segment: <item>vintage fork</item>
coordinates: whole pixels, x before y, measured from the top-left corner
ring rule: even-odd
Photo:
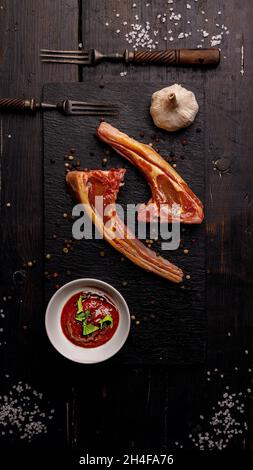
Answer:
[[[104,54],[96,50],[97,49],[72,51],[66,50],[55,50],[41,49],[40,56],[42,62],[68,63],[82,66],[89,65],[95,65],[104,60],[108,61],[141,64],[145,63],[150,64],[157,64],[183,66],[215,66],[219,64],[220,60],[220,53],[219,49],[213,48],[207,49],[168,49],[160,51],[137,51],[133,52],[126,49],[123,54],[118,53],[108,54]]]
[[[51,104],[42,102],[38,102],[34,99],[29,100],[23,99],[18,99],[4,98],[0,100],[0,113],[3,111],[11,112],[15,111],[26,112],[34,114],[39,110],[57,110],[62,113],[66,115],[74,115],[87,116],[91,115],[106,116],[112,116],[117,114],[118,112],[117,106],[105,103],[95,103],[78,101],[68,100],[68,99],[60,102],[56,104]]]

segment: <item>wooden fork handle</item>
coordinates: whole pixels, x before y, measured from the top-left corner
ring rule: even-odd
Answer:
[[[219,64],[220,60],[220,53],[219,49],[213,48],[208,49],[169,49],[161,51],[149,51],[128,52],[128,61],[133,63],[162,64],[170,66],[215,66]]]
[[[0,112],[3,111],[17,111],[35,113],[37,109],[36,102],[34,99],[29,100],[19,99],[6,98],[2,98],[1,100],[0,98]]]

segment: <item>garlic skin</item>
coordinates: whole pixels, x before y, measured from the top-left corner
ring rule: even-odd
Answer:
[[[194,93],[184,88],[178,84],[174,84],[174,85],[164,88],[156,92],[152,95],[151,102],[150,112],[154,122],[157,127],[164,129],[170,132],[173,132],[186,127],[192,124],[197,114],[199,107]]]

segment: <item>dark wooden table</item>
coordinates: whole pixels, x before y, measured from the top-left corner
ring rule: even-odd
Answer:
[[[253,149],[252,36],[253,6],[252,1],[190,0],[191,9],[186,7],[186,1],[180,0],[171,5],[185,14],[181,20],[182,32],[191,27],[192,35],[179,40],[174,34],[173,47],[196,47],[200,42],[197,26],[214,31],[216,23],[227,25],[229,32],[222,41],[221,64],[217,70],[201,71],[186,70],[184,74],[198,74],[200,86],[204,87],[206,103],[205,132],[206,195],[205,202],[206,224],[207,274],[206,304],[208,323],[208,349],[205,365],[188,367],[126,367],[112,371],[102,367],[88,369],[69,364],[64,380],[44,364],[40,352],[42,347],[48,347],[44,331],[44,309],[43,292],[44,274],[43,225],[42,118],[5,115],[0,116],[1,259],[1,304],[5,317],[1,318],[1,384],[3,393],[19,380],[27,382],[43,393],[55,412],[55,417],[48,425],[48,433],[34,438],[29,444],[15,437],[2,435],[2,448],[79,449],[93,451],[100,455],[121,452],[175,452],[176,448],[194,449],[194,443],[188,435],[209,431],[212,410],[228,386],[233,393],[246,392],[244,419],[249,429],[226,444],[231,449],[253,449],[253,404],[250,389],[252,378],[250,370],[252,361],[251,348],[253,336],[252,298],[253,220],[252,200],[253,194]],[[167,1],[137,2],[121,0],[67,0],[0,0],[0,97],[41,97],[43,84],[50,82],[77,82],[88,78],[119,77],[125,66],[102,64],[96,68],[83,69],[70,65],[40,64],[39,48],[77,49],[79,43],[105,51],[120,50],[126,47],[125,35],[116,32],[119,12],[121,21],[135,22],[134,15],[156,24],[156,15],[170,10]],[[170,80],[170,68],[146,66],[128,69],[128,78],[167,84]],[[164,40],[161,21],[158,26],[161,48],[172,43]],[[26,267],[29,260],[36,260],[33,268]]]

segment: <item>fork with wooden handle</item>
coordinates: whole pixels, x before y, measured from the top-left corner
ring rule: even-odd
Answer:
[[[211,48],[207,49],[169,49],[158,51],[130,51],[126,49],[123,54],[118,53],[108,54],[103,54],[95,49],[87,50],[70,51],[66,50],[54,50],[42,49],[40,55],[41,61],[44,62],[67,63],[81,65],[96,65],[103,61],[120,62],[136,64],[160,64],[170,66],[217,66],[220,61],[220,51],[216,48]]]
[[[38,102],[34,99],[29,100],[25,99],[1,98],[0,101],[0,112],[22,112],[27,113],[34,114],[38,111],[52,110],[56,110],[66,115],[85,116],[112,116],[118,114],[118,109],[116,105],[112,105],[108,103],[101,103],[87,102],[68,100],[68,99],[55,104],[46,103]]]

